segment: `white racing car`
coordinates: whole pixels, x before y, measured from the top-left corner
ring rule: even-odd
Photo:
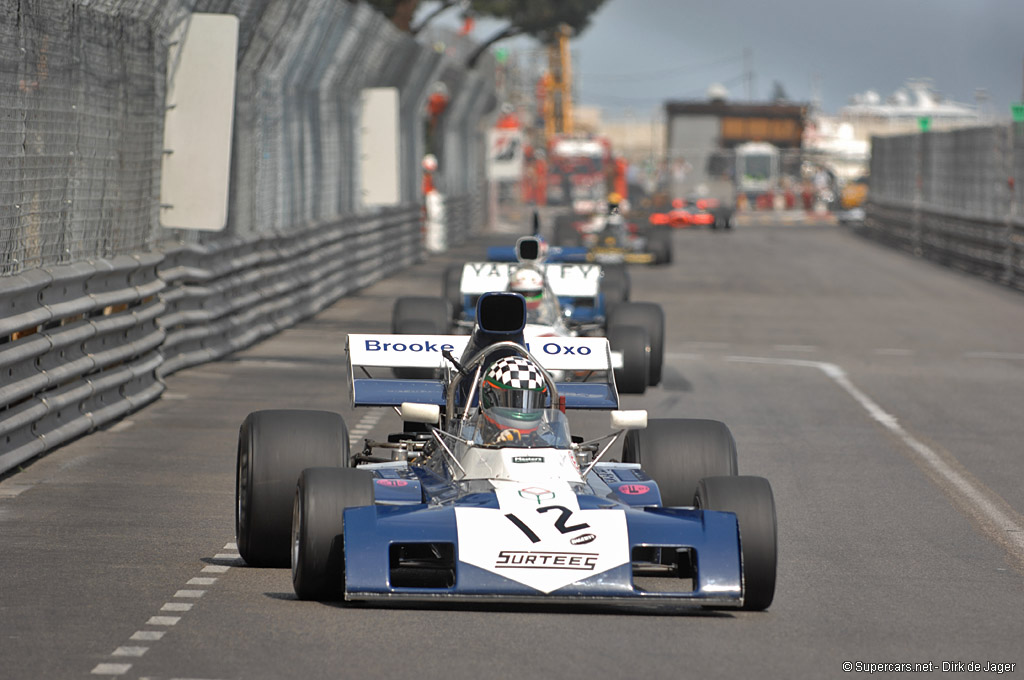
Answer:
[[[622,393],[643,393],[647,386],[656,386],[661,382],[664,347],[664,313],[660,306],[654,303],[621,301],[609,306],[605,295],[618,300],[628,296],[628,281],[615,278],[621,271],[614,269],[615,274],[597,264],[546,262],[545,243],[536,237],[521,237],[515,247],[516,262],[469,262],[450,270],[446,277],[444,298],[400,297],[393,307],[392,333],[425,333],[468,332],[474,326],[476,303],[482,294],[509,290],[523,294],[527,301],[526,338],[596,336],[607,336],[614,354],[616,380]],[[399,373],[409,377],[417,373],[399,369]]]

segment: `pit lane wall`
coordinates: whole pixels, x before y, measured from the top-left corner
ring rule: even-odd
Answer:
[[[1024,124],[1016,124],[872,138],[870,194],[863,223],[855,226],[861,233],[897,248],[1024,291]]]
[[[440,140],[444,160],[439,173],[451,221],[445,241],[454,245],[485,220],[483,135],[493,100],[493,62],[467,72],[433,42],[416,42],[367,5],[333,0],[40,0],[0,1],[0,304],[0,473],[159,398],[166,374],[231,353],[313,314],[339,298],[423,257],[420,160],[426,151],[424,102],[437,82],[444,82],[450,101]],[[160,227],[160,171],[170,42],[192,12],[235,14],[240,21],[228,227],[221,233]],[[361,199],[360,148],[358,122],[361,91],[374,86],[398,89],[400,202],[384,207],[367,207]]]

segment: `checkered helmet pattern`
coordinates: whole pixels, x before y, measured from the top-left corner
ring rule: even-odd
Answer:
[[[500,359],[493,364],[486,374],[486,378],[502,387],[515,389],[538,390],[544,389],[546,385],[542,374],[535,364],[528,359],[517,356],[511,356]]]
[[[493,414],[517,420],[536,419],[545,407],[549,395],[543,372],[532,361],[520,356],[509,356],[497,360],[488,370],[484,377],[481,388],[481,406]]]

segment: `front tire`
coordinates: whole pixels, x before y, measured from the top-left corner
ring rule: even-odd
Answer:
[[[693,504],[700,509],[734,512],[739,524],[745,610],[762,611],[769,607],[774,597],[777,569],[777,523],[773,494],[769,483],[765,478],[750,476],[735,476],[731,477],[708,477],[699,482]]]
[[[705,477],[718,476],[736,476],[738,467],[735,441],[728,427],[722,422],[713,420],[673,418],[675,419],[650,419],[646,429],[629,431],[625,437],[622,453],[622,462],[640,464],[643,470],[657,482],[664,507],[690,506],[699,481]]]
[[[306,468],[300,476],[295,490],[291,525],[291,563],[293,587],[298,598],[304,600],[336,600],[342,597],[344,590],[344,510],[348,508],[372,505],[374,499],[372,474],[367,471],[349,468],[317,468]]]
[[[623,367],[614,369],[615,382],[619,392],[625,394],[643,394],[646,389],[650,370],[651,346],[646,330],[638,326],[616,325],[608,329],[607,336],[611,350],[622,353]]]
[[[248,565],[256,567],[283,567],[289,564],[289,543],[292,507],[296,481],[306,467],[342,467],[349,464],[349,441],[347,428],[341,416],[332,412],[300,410],[267,410],[249,413],[240,429],[236,465],[236,540],[240,555]]]
[[[655,386],[661,383],[663,370],[665,313],[659,304],[647,302],[631,302],[617,306],[609,312],[609,327],[613,325],[626,325],[639,326],[646,329],[651,347],[650,370],[648,385]]]

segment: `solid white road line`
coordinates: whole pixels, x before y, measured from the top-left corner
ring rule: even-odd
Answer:
[[[856,400],[869,415],[901,440],[914,453],[917,460],[946,483],[945,488],[951,496],[989,527],[999,543],[1003,545],[1017,562],[1019,567],[1024,568],[1024,523],[1000,496],[976,480],[971,480],[948,463],[936,452],[907,432],[899,423],[896,417],[882,409],[877,403],[850,381],[844,370],[838,365],[824,362],[756,357],[730,356],[725,360],[735,362],[798,366],[815,368],[823,372]]]

